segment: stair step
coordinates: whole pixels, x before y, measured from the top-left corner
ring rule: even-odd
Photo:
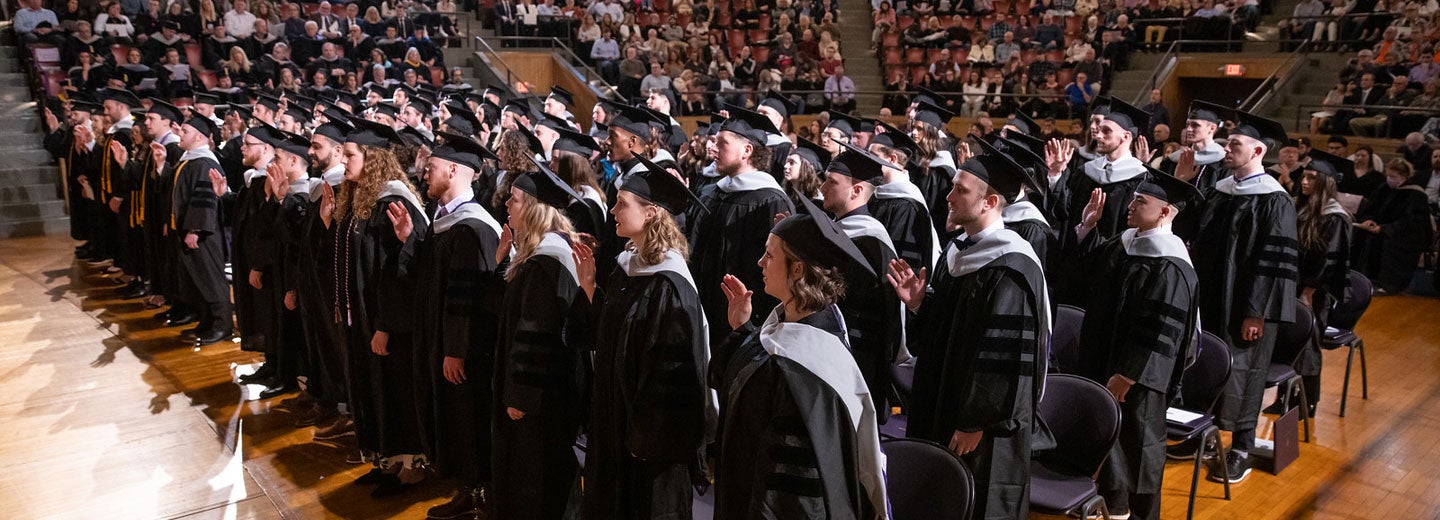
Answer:
[[[51,165],[39,167],[20,167],[12,165],[0,167],[0,186],[22,186],[57,182],[59,175],[58,167]]]
[[[38,149],[12,149],[5,153],[5,164],[15,166],[30,167],[51,166],[53,162],[53,158],[47,150]]]
[[[0,219],[6,222],[33,219],[45,219],[62,217],[67,215],[64,200],[57,200],[20,202],[12,203],[0,203]]]
[[[27,201],[43,201],[60,200],[60,194],[56,185],[47,183],[12,186],[0,186],[0,205],[19,203]]]
[[[0,238],[11,238],[48,235],[68,235],[70,226],[70,220],[68,216],[40,219],[4,220],[0,222]]]

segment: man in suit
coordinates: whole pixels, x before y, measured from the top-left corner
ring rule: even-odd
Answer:
[[[322,1],[319,5],[319,11],[314,19],[318,26],[320,36],[326,40],[339,42],[343,38],[346,33],[344,29],[342,19],[333,13],[331,4],[327,1]]]
[[[1384,95],[1383,91],[1375,87],[1375,74],[1371,72],[1366,72],[1361,74],[1358,88],[1350,95],[1345,98],[1344,105],[1376,105]],[[1350,129],[1350,120],[1361,117],[1371,116],[1375,114],[1368,114],[1364,108],[1354,108],[1352,109],[1342,109],[1338,110],[1332,121],[1332,127],[1338,129]]]
[[[1361,90],[1356,92],[1356,104],[1387,106],[1405,106],[1409,104],[1410,96],[1406,89],[1409,80],[1404,76],[1398,76],[1390,87],[1382,91],[1373,88],[1368,91]],[[1352,117],[1348,122],[1351,131],[1357,136],[1386,137],[1389,119],[1397,113],[1393,110],[1376,110],[1364,109],[1363,116]],[[1362,75],[1362,90],[1367,80],[1366,75]]]

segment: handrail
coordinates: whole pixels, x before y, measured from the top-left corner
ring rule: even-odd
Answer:
[[[601,98],[614,99],[614,93],[618,90],[604,80],[603,76],[596,71],[587,63],[576,55],[571,48],[558,38],[550,37],[546,38],[536,37],[508,37],[476,36],[475,38],[488,52],[496,57],[506,69],[506,79],[507,85],[513,86],[514,82],[510,74],[510,65],[506,63],[486,40],[491,39],[498,39],[503,41],[509,39],[534,39],[549,40],[552,44],[552,51],[557,48],[563,51],[563,57],[567,57],[566,62],[580,71],[586,84],[597,91]]]
[[[483,46],[486,51],[503,66],[504,70],[505,81],[507,88],[513,88],[514,82],[512,79],[512,67],[485,41],[486,37],[476,36],[475,39],[479,45]]]
[[[436,14],[444,16],[456,21],[464,21],[464,33],[459,35],[450,35],[463,41],[469,38],[465,37],[475,35],[471,25],[475,20],[474,13],[461,11],[429,11],[430,14]]]
[[[1434,116],[1440,116],[1440,108],[1431,108],[1385,105],[1318,104],[1314,103],[1295,104],[1295,128],[1305,128],[1300,125],[1302,121],[1308,122],[1308,118],[1302,119],[1302,114],[1308,114],[1308,109],[1328,109],[1332,110],[1347,109],[1361,109],[1376,112],[1393,112],[1397,113],[1410,112],[1417,112],[1423,114],[1430,114]]]
[[[1153,70],[1144,87],[1141,88],[1132,102],[1135,106],[1140,106],[1147,101],[1150,91],[1154,89],[1158,81],[1160,76],[1164,71],[1173,67],[1173,60],[1178,60],[1178,49],[1182,40],[1174,40],[1170,45],[1160,59],[1156,66]]]
[[[1287,83],[1299,74],[1294,74],[1297,70],[1293,63],[1298,59],[1308,59],[1311,41],[1307,39],[1300,44],[1283,63],[1272,72],[1245,100],[1241,102],[1238,108],[1248,112],[1254,112],[1263,107],[1265,103],[1271,98],[1274,93],[1285,85],[1278,84],[1282,82]],[[1283,72],[1288,73],[1283,78],[1279,77]]]

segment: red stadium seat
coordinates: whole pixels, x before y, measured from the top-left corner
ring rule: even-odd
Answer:
[[[215,72],[204,70],[197,70],[197,74],[207,90],[214,88],[217,83],[217,76]]]
[[[768,62],[769,54],[770,50],[768,46],[761,45],[752,47],[752,57],[758,65]]]
[[[938,60],[940,56],[944,49],[940,48],[929,48],[926,52],[926,63],[932,63]]]
[[[445,73],[444,69],[434,66],[430,67],[431,83],[429,84],[436,86],[443,85],[445,82]]]
[[[767,41],[769,37],[768,31],[761,29],[752,29],[748,31],[748,39],[744,40],[746,44],[751,44],[755,42],[760,42]]]
[[[902,15],[897,17],[897,23],[896,25],[898,29],[903,30],[913,24],[915,20],[913,16],[906,15]]]
[[[919,65],[925,63],[925,54],[923,48],[913,47],[906,49],[906,64]]]
[[[688,26],[691,20],[691,13],[678,13],[677,16],[677,23],[682,26]]]
[[[887,66],[896,65],[904,65],[904,59],[901,50],[897,47],[889,47],[884,50],[885,52],[883,64]]]
[[[111,46],[112,55],[117,65],[125,63],[127,58],[126,57],[131,49],[130,46],[120,44],[116,44]]]
[[[758,29],[768,32],[771,27],[771,19],[770,15],[766,13],[761,13],[758,19]]]
[[[923,81],[925,74],[929,71],[925,66],[915,66],[910,68],[911,80],[911,84],[919,84]]]
[[[199,44],[195,42],[188,42],[184,45],[187,63],[192,69],[200,70],[204,70],[203,61],[201,57],[201,49]]]
[[[893,31],[889,31],[882,33],[882,46],[886,48],[895,48],[899,47],[900,38],[899,40],[900,33]]]

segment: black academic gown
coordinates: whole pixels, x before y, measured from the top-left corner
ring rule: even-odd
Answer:
[[[191,151],[183,155],[173,172],[172,182],[170,231],[178,262],[183,269],[183,276],[177,276],[179,299],[199,310],[199,332],[232,331],[233,321],[229,285],[226,280],[224,270],[225,263],[223,237],[217,199],[209,177],[210,170],[219,168],[218,163],[207,154],[201,155]],[[184,243],[187,233],[196,233],[198,237],[198,248],[191,250]]]
[[[338,258],[342,271],[339,276],[339,310],[347,332],[347,377],[351,409],[360,449],[369,456],[385,457],[422,452],[419,416],[414,407],[413,340],[415,309],[412,300],[413,292],[400,273],[406,268],[401,250],[405,246],[396,237],[386,210],[391,202],[403,202],[415,226],[410,241],[428,232],[428,220],[419,208],[418,201],[401,193],[409,191],[391,180],[366,219],[359,218],[353,210],[333,225],[338,225]],[[376,355],[372,349],[372,339],[377,331],[388,332],[387,356]]]
[[[1293,202],[1274,179],[1261,172],[1251,176],[1237,190],[1233,177],[1222,178],[1206,202],[1197,237],[1190,248],[1198,278],[1201,321],[1203,328],[1225,341],[1231,347],[1232,371],[1217,416],[1220,427],[1228,431],[1254,429],[1260,409],[1260,401],[1278,329],[1278,323],[1293,321],[1297,256],[1296,219]],[[1265,320],[1262,338],[1252,342],[1241,340],[1242,322],[1247,317],[1259,317]]]
[[[1322,331],[1328,326],[1331,307],[1343,296],[1348,284],[1350,239],[1353,232],[1351,218],[1338,203],[1332,199],[1321,215],[1320,230],[1323,243],[1315,247],[1300,246],[1297,274],[1297,295],[1307,289],[1313,289],[1310,309],[1316,321],[1317,331]],[[1319,376],[1324,361],[1318,341],[1311,341],[1298,350],[1287,350],[1278,345],[1274,355],[1275,361],[1292,364],[1299,375],[1306,376]]]
[[[728,303],[721,289],[722,278],[728,274],[735,276],[749,288],[763,287],[761,271],[757,263],[761,256],[776,214],[794,211],[790,201],[778,184],[773,187],[730,191],[719,185],[702,201],[708,212],[698,213],[687,233],[689,243],[691,271],[709,324],[726,323]],[[759,323],[764,309],[771,309],[779,301],[757,290],[753,296],[752,321]],[[711,329],[711,343],[716,344],[723,340],[724,332]],[[766,172],[753,172],[754,176],[772,180]]]
[[[921,192],[929,212],[930,222],[933,229],[942,244],[955,234],[947,232],[946,225],[949,208],[945,199],[952,186],[952,181],[956,172],[956,166],[948,152],[942,152],[942,155],[936,158],[925,168],[923,174],[917,175],[919,168],[907,168],[911,175],[911,182],[917,186]]]
[[[126,258],[124,252],[128,222],[124,210],[127,206],[131,176],[126,167],[120,164],[111,147],[114,142],[129,150],[133,148],[132,126],[128,120],[124,125],[113,125],[109,132],[97,136],[96,143],[91,155],[92,163],[90,168],[97,182],[96,197],[97,215],[97,241],[106,257],[120,262],[123,269]],[[121,199],[119,212],[110,207],[111,199]]]
[[[1046,370],[1045,357],[1049,331],[1044,278],[1038,263],[1019,252],[1006,252],[971,272],[955,275],[948,259],[953,243],[941,258],[930,283],[933,293],[926,296],[918,314],[909,321],[908,342],[916,360],[907,435],[947,445],[955,431],[984,432],[976,450],[962,457],[975,475],[976,519],[1024,518],[1028,515],[1030,458],[1033,451],[1045,447],[1049,438],[1039,420],[1036,404],[1040,397]],[[1029,248],[1021,239],[1009,230],[997,229],[969,249],[993,247],[995,241],[1013,242],[1012,248]]]
[[[305,346],[305,353],[301,371],[307,378],[307,392],[320,403],[330,407],[349,398],[345,379],[348,355],[346,335],[348,328],[338,322],[336,280],[339,269],[336,261],[338,225],[326,228],[320,214],[321,188],[317,183],[308,194],[307,215],[299,231],[299,240],[296,246],[296,277],[286,282],[291,284],[287,289],[296,291]],[[331,186],[337,193],[340,189],[340,183]]]
[[[67,202],[70,213],[70,238],[84,241],[92,239],[94,201],[84,198],[82,184],[79,178],[88,170],[90,151],[82,147],[78,152],[75,147],[74,130],[70,125],[63,125],[55,131],[47,133],[43,140],[43,145],[53,158],[62,161],[66,170]]]
[[[846,295],[837,304],[844,319],[851,353],[864,378],[875,406],[878,424],[887,423],[891,409],[889,398],[893,390],[892,367],[901,348],[904,329],[902,303],[883,275],[889,271],[889,263],[898,257],[882,224],[869,215],[867,209],[863,206],[837,219],[837,223],[857,246],[876,276],[852,272],[844,273]]]
[[[708,335],[698,297],[682,258],[675,252],[659,266],[643,266],[628,251],[595,297],[590,311],[594,317],[594,382],[587,433],[588,443],[585,471],[585,517],[594,520],[690,518],[693,497],[692,482],[708,482],[703,463],[705,445],[714,428],[715,415],[706,378],[709,358]]]
[[[1430,250],[1434,243],[1428,200],[1423,188],[1413,183],[1408,183],[1397,189],[1383,184],[1366,196],[1356,214],[1356,222],[1374,221],[1381,226],[1381,233],[1375,234],[1359,229],[1354,236],[1352,260],[1357,270],[1374,280],[1377,286],[1393,293],[1408,289],[1421,253]]]
[[[790,358],[770,354],[761,340],[762,328],[747,322],[714,350],[709,379],[718,392],[721,409],[717,464],[715,474],[715,519],[844,519],[873,518],[876,507],[867,497],[860,480],[860,441],[849,411],[837,390],[802,364]],[[842,342],[845,333],[832,306],[795,322],[830,334]]]
[[[493,518],[515,519],[559,519],[563,514],[579,469],[572,447],[583,418],[585,374],[582,359],[580,311],[574,307],[579,289],[569,261],[571,250],[565,239],[550,233],[540,247],[552,247],[553,255],[537,253],[520,264],[505,267],[518,270],[509,279],[505,293],[496,348],[493,415],[494,432],[493,473],[505,477],[495,480],[491,494]],[[511,419],[506,411],[511,407],[527,414],[519,420]]]
[[[311,182],[309,178],[303,178],[289,184],[288,193],[283,199],[265,197],[257,211],[246,225],[255,228],[253,237],[263,242],[264,246],[252,248],[249,260],[251,268],[262,272],[262,289],[255,292],[255,307],[267,309],[272,321],[264,324],[267,342],[266,363],[275,363],[277,379],[285,384],[294,381],[306,366],[307,353],[300,311],[286,307],[284,302],[286,293],[298,284],[297,277],[302,275],[299,256],[304,238],[304,230],[311,208],[309,201]]]
[[[1047,264],[1051,243],[1056,241],[1055,233],[1043,215],[1035,205],[1027,200],[1005,206],[1002,216],[1006,228],[1016,232],[1031,246],[1040,262],[1043,270]]]
[[[1196,153],[1194,169],[1195,177],[1189,182],[1200,191],[1202,197],[1208,198],[1213,191],[1217,181],[1229,175],[1229,171],[1224,168],[1222,160],[1226,152],[1218,143],[1212,142],[1201,151]],[[1175,234],[1188,242],[1193,241],[1198,233],[1200,219],[1203,215],[1204,201],[1191,202],[1188,210],[1177,215],[1172,225]],[[1176,151],[1165,157],[1157,169],[1165,173],[1174,174],[1180,152]]]
[[[145,261],[149,272],[150,292],[157,295],[163,295],[169,300],[174,300],[174,273],[179,267],[174,260],[173,251],[168,242],[168,216],[171,212],[170,184],[172,177],[165,175],[166,170],[183,153],[176,144],[167,145],[167,159],[161,164],[153,164],[146,158],[143,174],[146,178],[142,206],[146,217],[142,223],[145,240],[147,244]]]
[[[892,183],[879,186],[868,205],[871,215],[879,221],[890,234],[891,240],[898,257],[906,262],[912,270],[918,273],[922,267],[933,270],[938,252],[938,240],[929,211],[917,188],[906,180],[903,188]]]
[[[1066,247],[1065,256],[1083,255],[1077,260],[1085,264],[1091,289],[1080,337],[1079,374],[1105,386],[1116,373],[1135,382],[1122,403],[1120,436],[1101,470],[1099,482],[1105,496],[1156,495],[1160,492],[1166,457],[1165,409],[1178,392],[1181,375],[1198,333],[1196,289],[1196,276],[1181,238],[1170,234],[1139,238],[1133,229],[1102,242],[1092,233],[1078,250]],[[1132,512],[1158,519],[1159,511],[1143,500],[1128,500]]]
[[[406,274],[414,281],[416,316],[415,380],[416,404],[424,431],[425,453],[443,475],[457,478],[470,487],[490,484],[491,460],[492,378],[495,357],[494,344],[504,287],[495,259],[499,241],[498,226],[478,203],[473,201],[462,204],[455,212],[437,219],[429,234],[415,245],[416,265]],[[457,386],[444,378],[443,363],[446,357],[463,359],[465,381]]]
[[[222,199],[222,207],[228,210],[232,241],[230,253],[235,310],[243,350],[274,356],[274,348],[279,332],[277,310],[270,304],[277,289],[278,278],[262,274],[262,287],[258,289],[249,283],[249,273],[257,268],[257,262],[268,262],[276,254],[276,244],[271,236],[274,211],[265,212],[266,197],[264,165],[259,169],[253,169],[243,175],[250,177],[241,191],[228,193]]]

